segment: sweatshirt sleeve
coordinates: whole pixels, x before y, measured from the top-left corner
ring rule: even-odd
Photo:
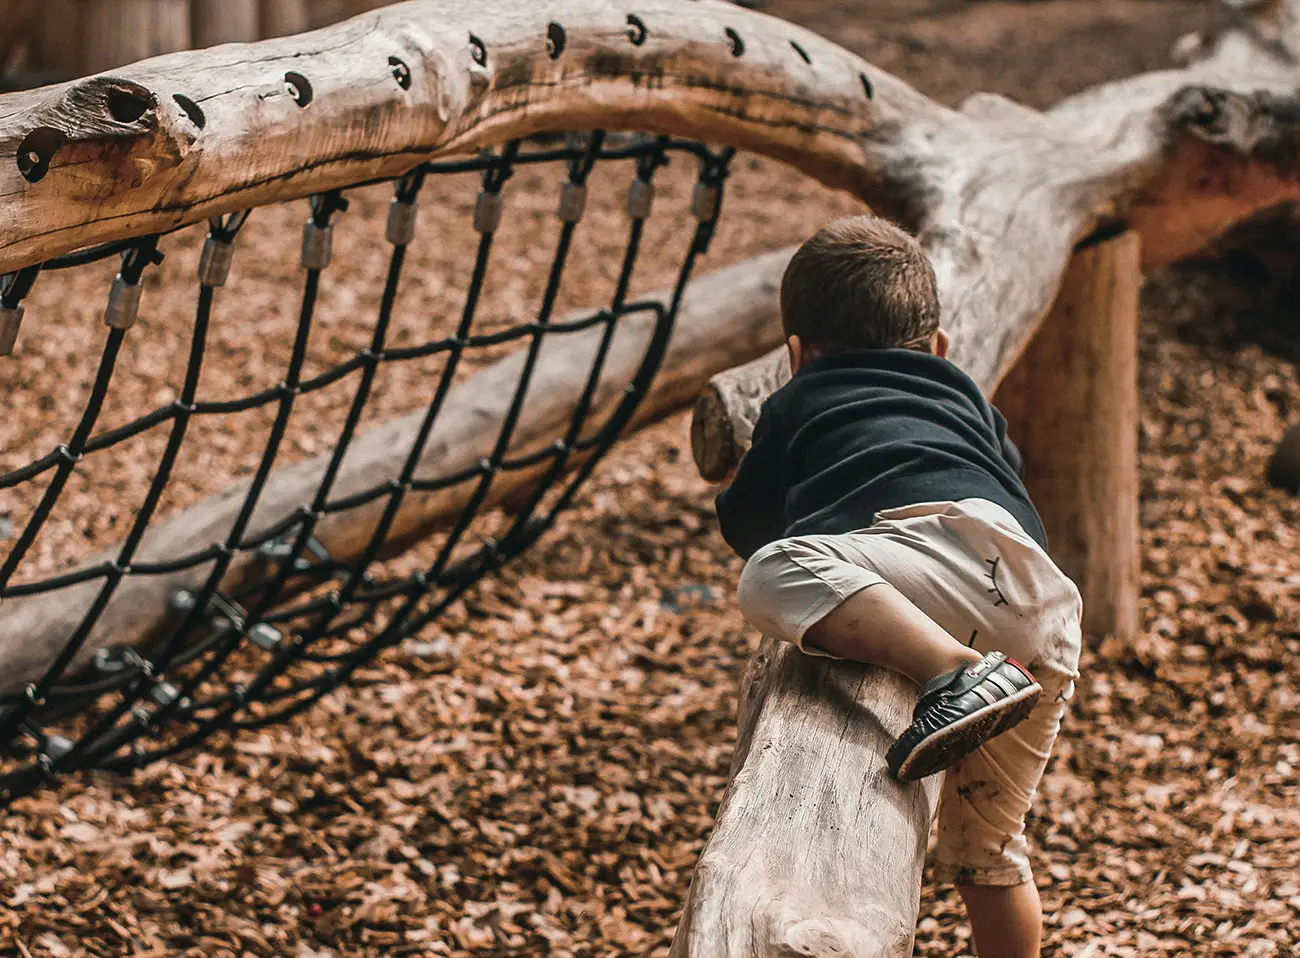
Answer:
[[[782,463],[785,451],[771,406],[766,404],[754,429],[751,448],[742,460],[734,480],[716,499],[716,508],[723,537],[730,547],[746,560],[764,546],[782,537],[785,529],[785,498],[782,486]]]
[[[1023,458],[1019,450],[1007,434],[1007,423],[1001,413],[993,406],[993,412],[996,432],[1001,444],[1002,455],[1017,476],[1023,479]]]

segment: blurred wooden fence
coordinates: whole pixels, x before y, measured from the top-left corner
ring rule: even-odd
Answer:
[[[392,0],[0,0],[0,68],[20,66],[24,71],[52,78],[70,78],[100,72],[154,55],[229,42],[248,41],[296,33],[328,24],[382,5]]]

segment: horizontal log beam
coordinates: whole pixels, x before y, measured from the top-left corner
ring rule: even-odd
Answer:
[[[990,396],[1026,347],[1054,301],[1073,248],[1098,230],[1126,228],[1140,235],[1142,268],[1158,268],[1196,254],[1259,212],[1300,197],[1300,70],[1255,46],[1245,57],[1239,33],[1223,37],[1214,58],[1183,70],[1146,74],[1097,87],[1040,114],[993,95],[977,94],[965,102],[951,124],[917,148],[911,126],[882,155],[886,175],[893,171],[908,219],[936,268],[944,323],[952,337],[952,356]],[[702,476],[716,482],[733,470],[745,452],[762,400],[789,377],[781,350],[742,369],[720,373],[695,407],[700,441],[693,447]]]
[[[898,123],[912,107],[940,114],[947,112],[844,50],[806,30],[720,0],[639,0],[634,9],[586,0],[481,0],[411,0],[300,36],[161,57],[78,82],[0,97],[0,274],[82,246],[173,229],[211,216],[402,173],[431,156],[466,153],[524,135],[581,128],[641,129],[723,142],[787,160],[820,180],[861,191],[872,174],[861,144],[876,124]]]

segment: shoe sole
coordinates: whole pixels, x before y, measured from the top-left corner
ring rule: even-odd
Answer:
[[[903,781],[915,781],[951,767],[988,741],[1018,725],[1030,715],[1042,692],[1042,687],[1035,683],[940,730],[920,742],[900,766],[896,777]]]

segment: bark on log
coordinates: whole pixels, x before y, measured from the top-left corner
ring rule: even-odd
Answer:
[[[258,0],[191,0],[191,13],[194,47],[204,48],[230,42],[249,42],[259,39],[259,9]]]
[[[687,290],[662,369],[630,428],[636,428],[690,405],[714,372],[760,354],[771,343],[770,332],[775,326],[775,277],[780,277],[791,252],[782,250],[696,280]],[[427,443],[416,478],[429,479],[462,473],[492,451],[503,415],[510,404],[524,358],[523,352],[505,359],[454,387]],[[43,595],[7,600],[0,608],[0,691],[9,691],[39,677],[62,648],[102,586],[95,581]],[[577,334],[553,335],[544,342],[508,456],[514,458],[539,450],[564,435],[603,332],[598,326]],[[168,598],[179,588],[194,589],[207,575],[206,567],[173,575],[124,579],[70,671],[85,665],[103,645],[145,645],[168,623]],[[247,483],[241,483],[150,529],[137,561],[150,562],[193,553],[225,539],[242,506]],[[340,500],[397,476],[423,420],[423,410],[373,429],[352,443],[331,497]],[[615,407],[644,356],[655,322],[647,313],[634,313],[622,318],[605,365],[589,422],[593,433]],[[327,454],[277,471],[267,483],[247,535],[279,524],[312,499],[331,456]],[[472,483],[450,489],[407,495],[385,543],[392,553],[418,540],[459,512],[471,491]],[[384,499],[324,518],[315,533],[334,558],[351,559],[363,552],[383,511]],[[527,488],[547,466],[543,463],[533,470],[499,473],[491,488],[488,507]],[[222,585],[227,591],[249,583],[261,567],[248,555],[238,557]],[[84,564],[92,566],[115,557],[120,550],[112,549]],[[666,302],[670,289],[651,295]]]
[[[1021,358],[1000,386],[994,400],[1009,422],[1009,432],[1024,456],[1024,479],[1034,501],[1039,504],[1054,560],[1078,584],[1083,600],[1085,634],[1135,639],[1139,626],[1140,564],[1138,508],[1138,309],[1141,280],[1138,236],[1126,233],[1080,250],[1070,263],[1055,306]]]

